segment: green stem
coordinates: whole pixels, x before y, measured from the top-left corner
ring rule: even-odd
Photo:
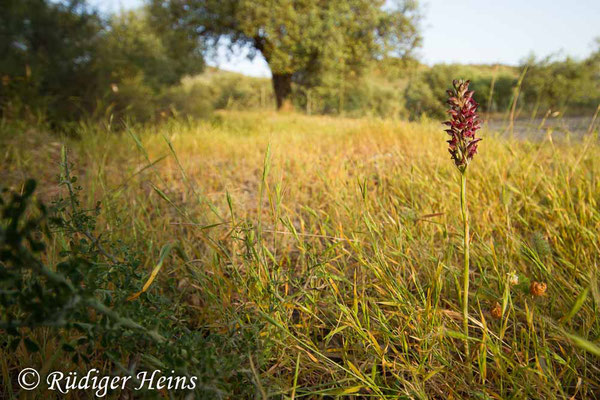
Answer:
[[[461,207],[463,223],[464,243],[464,252],[463,289],[463,319],[464,333],[468,338],[468,305],[469,283],[469,229],[468,212],[466,198],[466,186],[467,178],[466,171],[461,171]],[[468,359],[469,355],[469,348],[468,339],[465,339],[465,353]]]

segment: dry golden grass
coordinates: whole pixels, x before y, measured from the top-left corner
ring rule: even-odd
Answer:
[[[440,124],[237,112],[219,114],[215,121],[202,123],[171,122],[156,128],[135,128],[119,134],[82,127],[80,139],[63,139],[35,131],[2,136],[2,179],[15,185],[25,176],[35,176],[42,185],[41,196],[50,199],[56,192],[53,176],[57,174],[60,143],[66,142],[89,207],[101,200],[104,212],[101,221],[114,237],[135,243],[149,255],[143,267],[149,273],[162,245],[173,240],[181,245],[189,262],[172,258],[150,290],[163,290],[166,275],[178,279],[194,318],[188,323],[231,335],[257,332],[258,348],[250,353],[247,366],[260,393],[277,398],[357,395],[391,398],[598,398],[600,394],[600,340],[598,276],[600,216],[600,148],[596,137],[589,136],[580,141],[553,140],[509,141],[484,131],[480,151],[469,171],[469,195],[472,238],[470,332],[472,360],[463,360],[460,305],[461,246],[458,175],[448,156]],[[528,290],[533,280],[548,284],[545,296],[533,297]],[[497,301],[501,306],[501,315],[491,316]]]

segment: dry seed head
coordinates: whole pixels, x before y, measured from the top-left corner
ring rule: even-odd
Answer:
[[[547,288],[547,284],[543,282],[532,281],[531,285],[530,286],[530,292],[532,295],[537,297],[542,296],[546,293]]]
[[[491,316],[495,319],[500,319],[502,316],[502,310],[501,305],[497,302],[496,301],[494,306],[490,311]]]

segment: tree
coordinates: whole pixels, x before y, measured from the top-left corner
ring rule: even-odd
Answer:
[[[99,38],[102,24],[100,18],[86,7],[85,0],[72,0],[54,3],[48,0],[3,0],[0,15],[0,70],[2,81],[0,87],[0,112],[10,107],[9,102],[18,101],[25,107],[29,108],[40,103],[69,105],[62,108],[67,114],[80,106],[70,101],[74,97],[86,98],[81,88],[89,88],[88,83],[93,80],[93,73],[91,68],[95,46]],[[44,93],[43,101],[39,93]]]
[[[157,94],[166,87],[178,83],[183,75],[200,73],[205,66],[198,38],[165,28],[164,24],[149,20],[147,10],[141,9],[103,18],[89,6],[86,0],[2,0],[2,10],[0,17],[0,114],[5,116],[27,111],[36,113],[40,111],[52,122],[75,120],[94,112],[125,116],[141,120],[150,118],[155,111],[151,105]]]
[[[408,54],[419,44],[420,38],[417,29],[418,16],[416,0],[398,0],[393,2],[380,0],[152,0],[151,9],[157,20],[169,20],[173,29],[194,33],[213,46],[225,41],[231,51],[241,48],[250,49],[249,56],[253,57],[260,51],[272,71],[272,81],[278,109],[291,107],[292,81],[308,87],[318,84],[320,78],[333,71],[342,77],[349,73],[360,74],[371,60],[384,58],[390,55],[400,57]]]

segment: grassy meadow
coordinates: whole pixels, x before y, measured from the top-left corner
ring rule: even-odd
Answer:
[[[160,258],[165,262],[146,292],[130,302],[149,312],[164,313],[189,329],[220,340],[212,343],[217,361],[207,366],[221,373],[196,396],[208,398],[294,398],[545,399],[600,399],[600,330],[599,311],[600,149],[595,128],[584,139],[554,138],[551,130],[537,138],[515,140],[484,129],[479,153],[469,169],[468,191],[471,226],[471,284],[468,339],[462,333],[461,295],[462,242],[458,173],[449,158],[443,130],[438,121],[408,122],[238,111],[220,113],[206,122],[169,122],[153,127],[133,127],[117,134],[109,129],[82,125],[76,138],[61,137],[36,127],[4,126],[0,144],[0,176],[3,183],[19,192],[26,177],[38,180],[36,198],[50,204],[65,189],[57,184],[63,145],[81,188],[81,208],[93,209],[101,201],[96,230],[103,230],[102,240],[124,242],[143,255],[137,271],[143,285]],[[59,348],[49,328],[31,332],[41,345],[38,353],[23,345],[2,356],[3,396],[15,395],[19,389],[7,383],[17,368],[26,364],[43,366],[44,370],[81,367]],[[42,256],[51,265],[68,245],[65,235],[59,232]],[[543,297],[529,294],[532,281],[548,284]],[[88,365],[103,365],[98,353],[89,353]],[[151,300],[159,293],[172,300],[161,306]],[[170,242],[179,250],[165,256],[160,249]],[[471,357],[464,359],[464,339],[470,341]],[[236,362],[219,362],[233,354]]]

